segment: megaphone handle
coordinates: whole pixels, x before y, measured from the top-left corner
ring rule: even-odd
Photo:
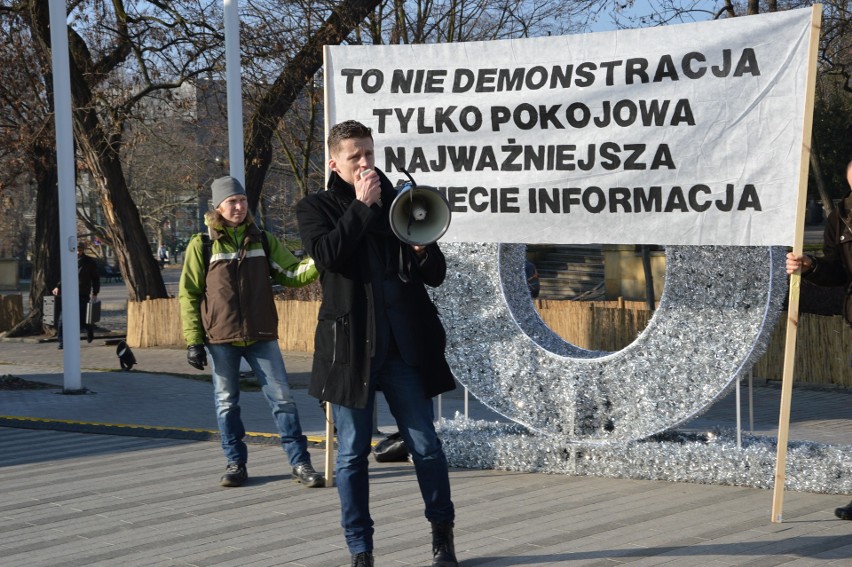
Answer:
[[[407,231],[407,235],[411,236],[411,227],[414,220],[413,207],[414,207],[413,196],[413,190],[409,192],[409,207],[408,216]]]

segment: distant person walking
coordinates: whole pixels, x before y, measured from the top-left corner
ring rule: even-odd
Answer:
[[[169,262],[169,254],[168,250],[164,244],[161,244],[158,249],[158,257],[161,269],[163,269],[165,265]]]
[[[253,371],[272,412],[283,449],[292,467],[293,479],[309,487],[324,487],[325,480],[312,466],[296,405],[291,394],[284,363],[278,344],[278,320],[270,278],[285,286],[298,287],[311,283],[319,276],[312,259],[298,260],[272,235],[256,226],[249,211],[245,190],[237,179],[223,176],[212,183],[213,210],[204,216],[209,233],[194,236],[187,247],[179,287],[179,298],[184,336],[187,344],[187,362],[202,371],[208,363],[209,352],[217,418],[223,450],[228,462],[220,481],[222,487],[239,487],[247,480],[247,450],[239,400],[240,360],[245,359]]]
[[[85,331],[87,342],[92,343],[94,336],[94,325],[86,323],[87,306],[90,300],[95,302],[100,289],[100,278],[97,264],[95,260],[84,253],[84,244],[78,244],[77,251],[78,291],[78,301],[80,317],[79,322],[81,331]],[[61,303],[57,323],[58,349],[63,349],[63,325],[62,308]],[[61,299],[61,280],[52,291],[53,295]]]

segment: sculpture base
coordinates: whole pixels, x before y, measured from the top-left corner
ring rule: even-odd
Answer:
[[[774,480],[777,443],[774,437],[742,436],[741,448],[737,448],[735,431],[722,429],[701,433],[667,432],[642,440],[619,443],[594,444],[568,443],[532,432],[520,425],[467,419],[458,413],[453,420],[440,419],[438,428],[450,466],[463,468],[504,470],[618,478],[771,488]],[[828,445],[805,441],[789,442],[787,457],[786,490],[831,494],[852,494],[852,475],[848,474],[852,458],[852,445]]]

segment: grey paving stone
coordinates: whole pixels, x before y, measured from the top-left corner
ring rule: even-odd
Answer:
[[[0,565],[46,567],[90,565],[120,567],[210,565],[336,567],[350,564],[339,525],[339,503],[334,489],[306,489],[291,481],[287,461],[278,445],[251,444],[248,484],[240,489],[222,489],[217,482],[225,463],[218,442],[135,436],[139,431],[118,430],[119,435],[16,427],[0,427],[0,450],[6,456],[0,468]],[[716,566],[739,565],[852,565],[852,523],[834,519],[833,509],[848,502],[850,497],[786,492],[783,524],[770,523],[772,492],[746,488],[474,470],[452,470],[451,479],[457,511],[456,545],[463,566],[625,565]],[[210,383],[160,374],[85,371],[82,381],[98,394],[70,396],[49,391],[0,392],[0,415],[35,419],[215,430]],[[371,500],[376,526],[376,553],[380,567],[429,564],[429,531],[411,464],[371,464]],[[852,397],[849,393],[795,389],[790,437],[845,444],[852,440]],[[48,345],[30,345],[16,350],[0,341],[0,363],[6,362],[5,372],[62,385],[61,356]],[[780,390],[769,385],[755,388],[755,428],[774,436]],[[191,374],[181,350],[145,349],[138,357],[157,370]],[[248,428],[269,435],[273,424],[262,397],[248,392],[243,401]],[[732,396],[718,403],[689,427],[733,426],[735,414]],[[307,432],[321,437],[325,418],[303,389],[294,389]],[[115,352],[97,342],[80,349],[85,368],[108,368]],[[309,372],[310,357],[284,355],[293,374]],[[455,393],[442,400],[445,416],[463,407],[462,395]],[[395,430],[386,407],[379,407],[379,429]],[[322,447],[311,449],[314,465],[323,464]],[[488,414],[473,400],[472,411]]]

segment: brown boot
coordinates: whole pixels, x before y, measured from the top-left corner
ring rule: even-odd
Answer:
[[[458,562],[455,555],[454,544],[453,523],[443,524],[434,523],[431,523],[432,529],[432,550],[433,556],[432,567],[458,567]]]

